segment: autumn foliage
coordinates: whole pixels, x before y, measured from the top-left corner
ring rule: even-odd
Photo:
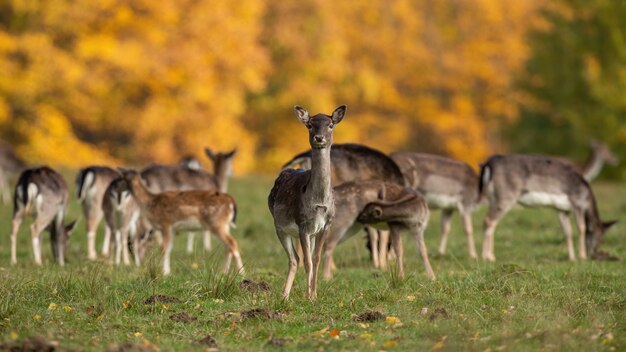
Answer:
[[[143,165],[151,161],[174,162],[183,154],[199,153],[205,145],[220,150],[238,147],[235,172],[274,171],[293,154],[307,148],[307,141],[291,110],[295,103],[316,112],[328,112],[343,102],[350,108],[343,128],[336,132],[335,142],[361,142],[389,152],[396,150],[420,150],[452,155],[475,165],[493,152],[503,150],[509,145],[499,132],[503,122],[515,121],[519,115],[519,95],[515,81],[522,76],[533,45],[527,33],[549,26],[540,1],[465,0],[461,1],[406,0],[372,1],[163,0],[41,1],[7,0],[0,2],[0,137],[16,146],[19,154],[31,162],[76,166],[94,163],[124,163]]]

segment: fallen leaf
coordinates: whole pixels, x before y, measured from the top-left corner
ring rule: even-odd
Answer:
[[[63,310],[66,312],[70,312],[74,309],[70,306],[63,306]]]
[[[358,336],[362,339],[363,339],[367,340],[372,339],[373,335],[369,333],[364,333]]]
[[[395,340],[388,340],[390,341],[386,341],[383,343],[383,347],[387,348],[391,348],[396,347],[398,346],[398,342]]]
[[[416,300],[416,296],[414,295],[408,295],[406,298],[407,301],[412,302]]]
[[[11,331],[10,336],[11,340],[17,340],[18,336],[17,332],[13,331]]]
[[[325,334],[330,328],[330,325],[328,325],[322,329],[311,334],[313,336],[321,336]]]
[[[134,336],[138,337],[142,336],[142,333],[140,332],[136,332],[135,331]]]
[[[50,303],[48,309],[48,310],[53,311],[55,311],[57,309],[57,305],[54,303]]]
[[[41,320],[41,316],[38,314],[36,314],[33,318],[35,319],[33,320],[39,321]]]
[[[338,337],[340,333],[340,330],[336,328],[335,328],[331,330],[329,334],[330,337]]]
[[[389,316],[387,317],[386,318],[386,323],[389,325],[394,325],[400,323],[401,323],[399,318],[393,316]]]

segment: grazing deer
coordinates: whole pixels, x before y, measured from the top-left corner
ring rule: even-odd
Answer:
[[[416,191],[398,185],[377,180],[370,180],[366,181],[356,181],[344,183],[334,188],[336,213],[324,248],[325,257],[324,270],[324,279],[330,279],[335,268],[333,254],[335,247],[351,237],[363,228],[363,224],[357,221],[358,216],[369,203],[381,201],[395,201],[409,197],[421,197]],[[402,251],[399,233],[401,226],[395,223],[389,223],[388,227],[392,230],[392,243],[400,262],[402,259]],[[416,206],[415,219],[424,220],[424,228],[428,218],[428,208],[424,214],[422,207]],[[403,267],[400,265],[400,274],[403,275]],[[386,250],[386,245],[381,250]],[[420,203],[416,199],[415,203]],[[382,256],[387,256],[384,252]]]
[[[472,213],[480,199],[478,189],[478,176],[470,166],[463,162],[440,156],[429,154],[406,152],[398,152],[390,155],[403,172],[405,179],[409,186],[423,195],[431,209],[441,209],[441,239],[439,249],[439,254],[445,254],[447,242],[451,227],[451,218],[454,211],[458,210],[462,220],[467,240],[467,244],[470,257],[477,258],[473,236]]]
[[[35,264],[42,265],[41,248],[41,232],[45,229],[50,230],[52,250],[55,261],[62,267],[65,263],[65,251],[70,233],[75,228],[76,220],[66,226],[63,224],[65,212],[69,197],[66,183],[61,175],[48,167],[44,166],[25,170],[19,177],[14,194],[14,206],[11,236],[11,264],[17,264],[16,254],[17,236],[20,226],[25,216],[34,216],[34,221],[31,225],[31,233]]]
[[[346,182],[362,180],[380,180],[401,185],[405,185],[404,177],[401,170],[391,158],[385,154],[375,149],[359,144],[335,144],[331,146],[331,183],[334,188]],[[386,247],[378,249],[379,238],[383,243],[387,243],[388,231],[378,231],[372,227],[366,226],[371,252],[373,264],[375,268],[386,268]],[[305,170],[311,169],[311,150],[295,155],[283,168],[288,168],[299,166]]]
[[[146,231],[140,218],[140,211],[139,206],[131,193],[127,183],[122,177],[117,177],[107,188],[102,203],[102,207],[107,228],[110,233],[114,234],[114,239],[110,239],[111,243],[115,245],[115,264],[119,265],[122,258],[125,265],[130,265],[128,245],[129,241],[129,236],[132,240],[135,265],[139,266],[141,262],[142,241],[147,240]]]
[[[0,191],[3,203],[8,204],[11,198],[10,179],[22,172],[26,167],[26,163],[20,158],[16,154],[12,146],[4,142],[0,142]]]
[[[208,158],[212,160],[214,172],[212,175],[201,169],[198,161],[194,158],[186,157],[181,161],[180,165],[152,165],[142,170],[141,175],[145,182],[149,190],[153,193],[158,193],[170,191],[184,191],[195,190],[218,191],[224,193],[228,192],[228,178],[231,174],[233,157],[236,153],[236,148],[229,152],[222,152],[214,153],[210,148],[205,148],[205,153]],[[194,232],[188,233],[187,250],[188,253],[193,252]],[[208,252],[211,248],[211,238],[210,233],[204,232],[204,247]]]
[[[230,234],[229,226],[234,226],[236,217],[236,202],[230,195],[213,191],[182,191],[164,192],[157,194],[151,193],[142,181],[139,173],[133,170],[120,170],[144,217],[149,223],[153,229],[161,232],[163,237],[162,246],[164,258],[163,263],[163,275],[170,275],[170,256],[173,244],[173,238],[176,231],[181,230],[199,231],[200,230],[209,231],[217,236],[225,245],[227,252],[224,268],[225,273],[229,270],[231,261],[234,256],[239,271],[244,272],[237,242]]]
[[[586,161],[581,165],[567,158],[558,158],[558,159],[571,165],[579,172],[582,174],[585,179],[590,182],[598,176],[604,165],[606,162],[610,165],[618,165],[619,160],[615,154],[611,151],[607,145],[596,140],[594,139],[589,141],[590,153]]]
[[[81,205],[86,222],[86,226],[88,243],[88,259],[93,260],[97,259],[96,244],[96,234],[98,226],[103,216],[102,204],[105,192],[110,183],[116,178],[119,177],[119,173],[109,167],[99,166],[90,166],[79,171],[76,180],[77,197]],[[109,227],[105,227],[105,235],[102,248],[102,254],[107,257],[109,253],[109,246],[111,239],[111,234]]]
[[[333,192],[331,184],[331,149],[334,127],[344,119],[347,107],[343,105],[333,111],[332,115],[318,114],[310,117],[308,111],[298,106],[294,107],[296,115],[309,131],[309,142],[311,146],[311,170],[305,170],[284,169],[277,178],[268,198],[269,209],[273,217],[277,235],[288,256],[289,268],[283,294],[284,299],[288,299],[298,266],[298,256],[294,238],[299,238],[303,251],[303,258],[307,281],[306,299],[315,300],[317,296],[317,274],[321,253],[326,235],[334,216],[335,210]]]
[[[555,208],[559,213],[559,219],[566,238],[569,260],[576,261],[569,214],[573,212],[579,233],[579,258],[586,259],[588,254],[593,255],[602,241],[606,230],[616,222],[603,223],[600,218],[592,190],[587,181],[572,166],[550,157],[525,155],[496,155],[487,160],[481,169],[479,191],[485,195],[489,202],[489,210],[484,222],[485,235],[482,254],[483,259],[495,262],[494,247],[494,232],[498,222],[516,203],[531,207],[543,206]]]
[[[397,261],[399,270],[399,276],[404,278],[403,257],[403,250],[401,245],[400,230],[408,230],[414,235],[418,251],[422,259],[428,278],[435,280],[436,278],[429,261],[427,250],[424,239],[424,234],[429,218],[429,210],[426,202],[420,194],[409,188],[404,188],[400,194],[397,194],[395,200],[390,201],[380,200],[369,203],[358,216],[357,221],[366,224],[376,224],[387,223],[391,231],[391,242],[398,257]]]

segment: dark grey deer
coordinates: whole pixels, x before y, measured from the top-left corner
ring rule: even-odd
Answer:
[[[277,178],[268,198],[269,209],[273,217],[277,235],[288,256],[289,268],[283,294],[284,299],[288,299],[298,266],[298,255],[294,238],[299,239],[303,250],[303,258],[307,281],[306,297],[311,300],[315,300],[317,296],[317,273],[324,241],[334,216],[335,210],[333,191],[331,184],[331,159],[330,155],[334,128],[344,118],[347,107],[343,105],[336,109],[331,115],[319,114],[312,116],[303,108],[296,106],[295,111],[297,117],[308,129],[311,148],[311,170],[297,170],[291,169],[283,170]]]

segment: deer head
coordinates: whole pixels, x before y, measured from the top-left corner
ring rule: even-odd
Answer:
[[[588,253],[592,255],[597,252],[599,245],[603,242],[606,231],[614,225],[618,221],[614,220],[616,221],[600,222],[599,227],[590,226],[591,222],[587,222],[586,235],[585,234],[586,245]]]
[[[309,130],[309,140],[310,144],[313,149],[322,149],[326,148],[332,144],[333,128],[344,118],[347,107],[346,105],[342,105],[335,109],[331,116],[323,114],[318,114],[312,117],[309,114],[307,110],[299,106],[295,106],[294,109],[295,113],[298,118]]]
[[[212,160],[214,168],[214,175],[231,175],[232,171],[232,159],[237,152],[237,148],[236,148],[229,152],[220,152],[214,153],[210,148],[205,148],[205,153],[208,158]]]
[[[596,140],[593,139],[589,142],[594,154],[598,156],[600,159],[605,160],[608,164],[613,165],[618,165],[619,161],[618,157],[611,151],[607,145]]]

